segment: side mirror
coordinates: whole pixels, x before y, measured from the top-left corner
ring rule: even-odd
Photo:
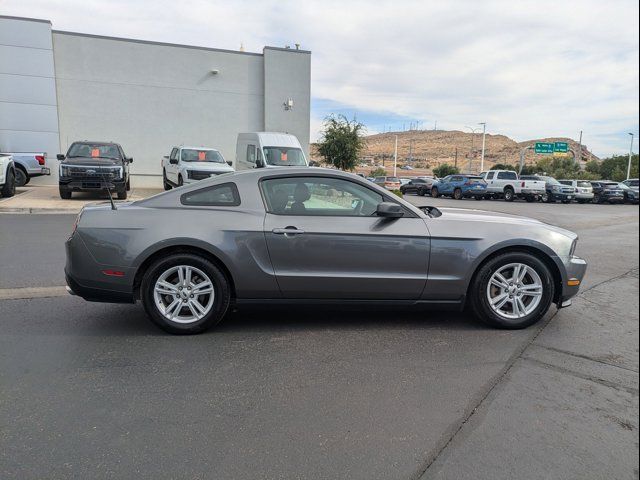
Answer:
[[[227,163],[226,161],[227,165],[232,167],[233,166],[233,162],[231,161],[227,161]]]
[[[264,163],[262,159],[258,158],[257,160],[256,158],[255,168],[262,168],[264,167]]]
[[[65,159],[66,158],[64,154],[57,154],[56,158],[61,161]]]
[[[175,159],[170,159],[169,162],[171,164],[178,164],[178,160],[174,158]]]
[[[399,205],[395,203],[387,202],[383,202],[377,205],[376,214],[378,217],[391,218],[399,218],[404,216],[404,212],[403,208]]]
[[[125,159],[129,162],[127,163],[133,163],[133,159],[134,161],[133,157],[129,157]]]

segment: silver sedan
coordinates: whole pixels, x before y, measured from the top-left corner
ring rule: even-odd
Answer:
[[[418,208],[358,176],[333,170],[301,168],[282,168],[230,173],[111,209],[109,205],[85,206],[66,245],[67,261],[65,270],[69,291],[90,301],[142,303],[151,320],[166,331],[179,334],[200,333],[222,320],[231,305],[283,303],[310,304],[364,304],[419,305],[458,310],[468,307],[483,323],[502,328],[524,328],[540,320],[551,306],[568,307],[586,272],[586,262],[574,255],[578,238],[574,233],[527,218],[474,210],[424,207]]]

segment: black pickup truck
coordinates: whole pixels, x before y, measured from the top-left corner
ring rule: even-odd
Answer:
[[[123,200],[127,198],[127,193],[130,189],[129,164],[133,162],[133,158],[126,156],[121,146],[112,142],[79,141],[74,143],[70,146],[66,155],[60,154],[56,157],[60,160],[59,171],[59,191],[61,199],[70,199],[73,191],[81,191],[86,192],[107,190],[116,192],[118,199]]]

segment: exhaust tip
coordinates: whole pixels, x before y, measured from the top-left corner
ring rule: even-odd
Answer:
[[[76,296],[76,293],[68,286],[64,287],[66,288],[67,293],[73,296]]]

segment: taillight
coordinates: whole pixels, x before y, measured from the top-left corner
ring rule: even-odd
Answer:
[[[524,180],[521,184],[521,187],[524,188],[525,187],[525,183]]]
[[[39,164],[39,165],[44,166],[45,164],[45,156],[43,155],[36,155],[35,157]]]

